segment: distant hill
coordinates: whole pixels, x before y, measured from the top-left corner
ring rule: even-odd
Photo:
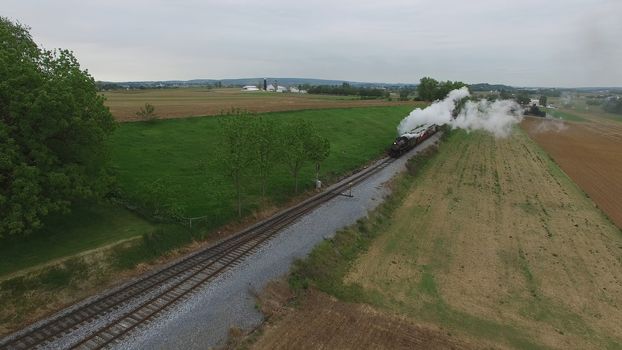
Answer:
[[[254,85],[263,84],[264,77],[259,77],[255,78],[221,79],[203,79],[181,80],[151,81],[104,82],[97,82],[102,86],[109,87],[116,86],[124,88],[142,88],[173,87],[219,86],[228,87],[240,87],[246,85]],[[291,78],[265,77],[268,84],[273,84],[276,79],[279,85],[288,86],[309,85],[313,86],[324,85],[342,85],[345,81],[352,86],[359,87],[392,88],[397,88],[405,86],[414,87],[418,84],[398,83],[359,82],[343,80],[334,80],[307,78]]]
[[[101,89],[136,88],[155,88],[188,87],[220,86],[225,87],[241,87],[245,85],[258,85],[263,84],[264,77],[254,77],[256,78],[218,79],[167,80],[165,81],[140,81],[112,82],[98,81],[97,83]],[[343,85],[344,81],[354,87],[397,89],[404,87],[415,88],[419,83],[394,83],[372,82],[360,82],[356,81],[302,78],[265,77],[269,85],[273,84],[275,80],[281,85],[286,86],[296,86],[303,85],[320,86],[324,85],[333,86]],[[502,84],[477,83],[469,85],[471,90],[479,92],[498,91],[504,91],[513,93],[523,91],[534,93],[561,92],[566,91],[602,93],[622,93],[622,87],[596,87],[562,88],[518,87]]]
[[[473,91],[502,91],[500,90],[509,91],[514,91],[518,88],[507,85],[499,84],[480,83],[476,83],[478,84],[470,84],[469,86],[472,92]]]

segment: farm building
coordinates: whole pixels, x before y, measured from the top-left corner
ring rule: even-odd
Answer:
[[[303,90],[293,86],[291,86],[290,88],[289,86],[289,91],[293,93],[299,93],[303,94],[308,92],[305,90]]]
[[[287,92],[288,90],[286,87],[278,85],[277,85],[275,89],[275,85],[271,84],[267,85],[266,91],[275,92],[275,91],[278,92],[284,93],[282,92]]]
[[[251,85],[247,85],[242,87],[242,91],[259,91],[259,88],[257,86]]]

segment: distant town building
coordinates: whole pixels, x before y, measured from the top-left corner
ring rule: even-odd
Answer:
[[[273,92],[279,92],[283,93],[284,92],[288,92],[288,88],[278,85],[275,87],[276,86],[272,84],[268,84],[266,88],[266,91]]]
[[[292,87],[289,87],[289,92],[294,93],[298,93],[303,94],[308,92],[305,90],[300,89],[294,86],[290,86]]]
[[[242,91],[259,91],[259,87],[258,89],[257,86],[252,85],[242,86]]]

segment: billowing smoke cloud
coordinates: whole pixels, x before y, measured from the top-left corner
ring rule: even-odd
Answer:
[[[469,96],[469,91],[465,86],[463,88],[451,91],[445,99],[435,102],[424,109],[417,108],[401,121],[398,127],[398,133],[402,134],[422,124],[433,123],[439,125],[449,125],[453,128],[458,128],[470,131],[475,130],[485,130],[493,134],[497,137],[505,137],[510,134],[513,126],[522,120],[522,110],[518,104],[512,100],[498,100],[492,102],[484,99],[477,101],[467,101],[456,118],[451,115],[457,103],[464,98]]]
[[[572,94],[568,92],[563,92],[561,96],[561,104],[566,107],[568,107],[572,106],[574,97],[573,94]]]

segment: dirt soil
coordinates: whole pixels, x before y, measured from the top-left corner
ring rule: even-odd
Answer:
[[[375,303],[417,321],[442,327],[456,335],[494,341],[499,346],[518,348],[597,349],[622,347],[622,234],[565,174],[522,131],[518,130],[509,139],[498,139],[479,133],[452,137],[415,184],[402,206],[396,210],[390,226],[373,244],[367,253],[358,260],[346,279],[346,283],[360,285]],[[613,156],[597,138],[584,143],[587,148],[596,147],[604,157]],[[586,165],[590,172],[614,179],[605,171]],[[601,131],[604,139],[613,140],[617,136]],[[593,155],[596,165],[606,162]],[[615,198],[615,189],[610,189],[609,198]],[[566,154],[582,151],[574,148]]]
[[[592,199],[609,217],[618,227],[622,229],[622,123],[601,118],[591,117],[588,122],[580,123],[572,122],[546,121],[536,118],[527,118],[523,121],[522,126],[536,142],[550,154],[556,162]]]
[[[380,312],[367,305],[340,302],[324,293],[311,289],[304,298],[301,305],[295,309],[290,307],[279,315],[278,321],[270,323],[263,328],[264,332],[257,342],[251,345],[250,349],[474,349],[479,347],[460,339],[441,329],[418,325],[403,317]]]
[[[358,100],[351,97],[284,93],[246,92],[242,92],[238,89],[213,89],[182,88],[178,89],[165,89],[118,91],[111,91],[103,93],[106,98],[105,104],[109,107],[114,117],[119,121],[135,121],[140,119],[135,115],[137,111],[147,103],[153,104],[157,117],[165,119],[195,116],[215,115],[233,108],[244,109],[253,112],[267,112],[314,109],[406,105],[417,106],[416,102],[409,101],[405,102],[380,100]]]

